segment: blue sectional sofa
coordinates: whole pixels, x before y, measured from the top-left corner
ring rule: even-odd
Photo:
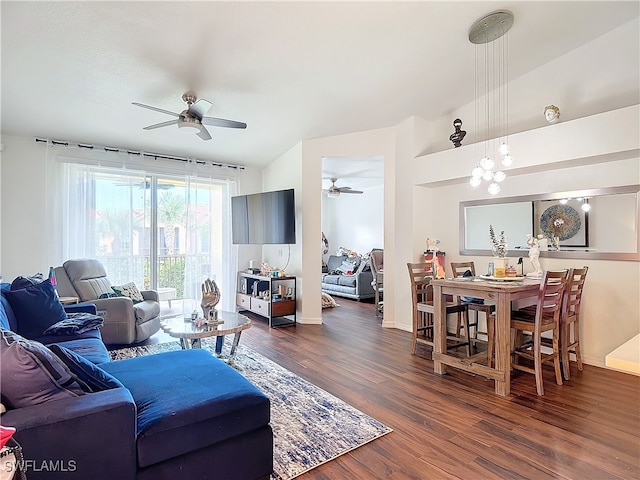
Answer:
[[[50,335],[33,337],[49,346],[45,350],[63,363],[71,361],[63,375],[71,374],[78,384],[91,387],[89,392],[69,393],[64,397],[12,408],[12,400],[7,395],[15,390],[21,371],[9,371],[10,365],[35,355],[19,355],[7,360],[16,349],[42,348],[40,344],[19,336],[29,319],[17,317],[11,304],[10,284],[2,284],[0,308],[1,401],[9,410],[0,416],[1,425],[16,427],[15,439],[22,447],[28,480],[47,479],[243,479],[269,478],[273,464],[273,438],[270,423],[270,403],[268,398],[233,368],[203,350],[176,351],[110,362],[98,328],[79,334]],[[81,305],[75,308],[95,313],[95,306]]]

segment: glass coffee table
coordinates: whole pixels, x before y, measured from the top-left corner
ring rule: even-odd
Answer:
[[[179,339],[182,349],[201,348],[201,339],[211,337],[216,337],[215,352],[217,356],[221,355],[225,335],[231,334],[235,334],[233,340],[230,354],[230,358],[234,358],[241,334],[243,330],[250,328],[251,324],[251,320],[247,317],[235,312],[223,311],[219,311],[217,321],[223,323],[211,324],[206,324],[199,326],[190,319],[186,319],[181,316],[168,318],[160,322],[162,329],[170,336]]]

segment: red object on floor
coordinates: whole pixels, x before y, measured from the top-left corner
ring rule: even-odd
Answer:
[[[0,448],[4,447],[5,445],[15,432],[17,430],[13,427],[8,427],[0,425]]]

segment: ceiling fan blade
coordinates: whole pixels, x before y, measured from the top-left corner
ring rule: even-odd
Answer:
[[[204,115],[201,119],[201,123],[206,125],[222,127],[233,128],[238,128],[243,129],[247,127],[246,123],[230,120],[211,117],[204,117]]]
[[[348,194],[361,194],[365,192],[361,191],[350,189],[346,190],[342,189],[344,188],[343,186],[340,190],[341,193]]]
[[[179,117],[179,114],[174,112],[147,105],[135,102],[132,102],[132,104],[137,106],[155,111],[173,116],[178,117]]]
[[[190,106],[188,110],[191,115],[195,116],[200,119],[201,119],[208,110],[212,107],[212,103],[204,99],[199,99],[194,103]]]
[[[179,120],[175,119],[177,120],[173,120],[160,123],[144,127],[145,130],[150,130],[159,128],[167,126],[174,125],[178,124]]]
[[[203,140],[211,140],[212,137],[211,136],[207,130],[202,124],[200,130],[200,131],[197,135]]]
[[[338,189],[342,191],[351,190],[352,188],[348,186],[344,186],[346,187],[337,187]]]

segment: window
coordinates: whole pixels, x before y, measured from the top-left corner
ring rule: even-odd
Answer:
[[[229,200],[234,183],[193,176],[176,176],[70,163],[64,163],[65,179],[63,208],[65,231],[63,242],[63,258],[98,258],[104,265],[110,280],[115,284],[133,281],[142,289],[168,287],[175,288],[177,299],[184,299],[189,302],[189,308],[199,304],[202,282],[207,278],[215,279],[222,291],[233,292],[235,284],[234,276],[237,269],[231,253]],[[222,308],[233,309],[233,295],[225,295],[227,301]]]

